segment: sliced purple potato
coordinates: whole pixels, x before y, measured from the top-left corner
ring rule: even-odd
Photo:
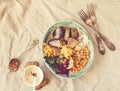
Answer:
[[[79,33],[77,29],[75,28],[71,28],[71,29],[70,33],[72,38],[77,39],[79,37]]]
[[[67,41],[68,41],[68,40],[70,37],[70,28],[65,28],[64,40]]]
[[[72,48],[74,48],[78,43],[78,41],[73,38],[69,38],[67,43],[67,47]]]
[[[64,36],[65,31],[64,27],[59,27],[55,29],[53,33],[53,38],[58,39],[65,37]]]
[[[52,47],[56,47],[60,48],[61,46],[61,40],[59,39],[52,39],[48,41],[48,44]]]

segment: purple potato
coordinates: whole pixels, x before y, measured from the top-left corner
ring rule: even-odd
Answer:
[[[59,27],[55,29],[53,33],[53,38],[58,39],[63,38],[64,37],[65,29],[63,27]]]

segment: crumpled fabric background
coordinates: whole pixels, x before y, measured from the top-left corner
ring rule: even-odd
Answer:
[[[118,0],[0,0],[0,91],[32,91],[32,88],[28,87],[24,85],[21,79],[21,72],[23,71],[25,64],[29,61],[37,61],[39,62],[41,67],[44,71],[45,75],[49,80],[49,84],[44,87],[40,90],[38,91],[120,91],[120,71],[119,73],[120,67],[120,45],[119,41],[120,37],[120,1]],[[95,49],[95,55],[93,63],[91,67],[87,73],[81,77],[78,78],[73,80],[71,79],[65,79],[59,78],[54,75],[48,70],[43,61],[41,47],[43,38],[48,28],[59,20],[73,20],[77,22],[83,26],[89,33],[93,38]],[[96,39],[95,39],[93,30],[84,24],[83,22],[77,14],[77,12],[81,9],[87,10],[86,9],[87,4],[91,3],[92,2],[96,4],[96,12],[97,20],[100,30],[100,32],[106,35],[116,46],[116,51],[112,52],[106,47],[106,54],[103,56],[98,53]],[[9,61],[13,58],[18,58],[21,62],[19,70],[16,72],[10,72],[8,68]],[[39,44],[34,46],[33,41],[35,40],[39,40]]]

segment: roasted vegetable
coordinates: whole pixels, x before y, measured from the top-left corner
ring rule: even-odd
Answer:
[[[63,38],[64,37],[65,29],[63,27],[59,27],[55,29],[53,33],[53,38],[58,39]]]
[[[58,56],[50,57],[45,56],[44,58],[47,63],[51,66],[54,66],[55,65],[57,60],[59,60]]]
[[[66,58],[66,62],[63,64],[58,64],[54,67],[57,74],[66,74],[68,76],[69,73],[69,69],[67,69],[69,63],[67,59]]]
[[[69,69],[64,68],[64,67],[61,69],[59,69],[56,65],[55,69],[57,74],[64,74],[68,76],[69,72]]]
[[[72,48],[74,48],[78,43],[78,41],[73,38],[69,38],[68,40],[67,47]]]
[[[67,44],[67,42],[63,39],[65,38],[62,38],[60,39],[61,43],[62,46]]]
[[[79,33],[77,29],[75,28],[71,28],[71,33],[70,33],[72,38],[77,39],[79,37]]]
[[[69,60],[67,58],[64,64],[60,63],[58,63],[56,62],[60,59],[59,58],[58,56],[50,57],[45,56],[44,58],[47,63],[52,67],[53,67],[56,73],[59,74],[66,74],[68,77],[69,71],[69,69],[67,69],[69,62]]]
[[[70,28],[66,28],[65,31],[64,40],[67,41],[70,37]]]
[[[59,56],[60,54],[60,48],[54,47],[52,47],[53,51],[53,55],[55,56]]]
[[[48,41],[48,44],[53,47],[57,47],[60,48],[61,46],[61,40],[59,39],[52,39]]]

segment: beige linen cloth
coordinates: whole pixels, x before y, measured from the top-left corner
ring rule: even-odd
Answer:
[[[21,72],[23,71],[25,64],[29,61],[37,61],[39,62],[41,67],[44,71],[45,75],[49,80],[49,83],[39,91],[120,91],[120,1],[118,0],[0,0],[0,91],[32,91],[32,88],[28,87],[24,85],[21,79]],[[59,78],[52,74],[44,64],[42,56],[41,45],[42,47],[42,41],[45,34],[48,28],[59,20],[73,20],[77,22],[83,26],[89,33],[93,38],[95,49],[95,55],[92,66],[86,74],[78,78],[73,80],[71,79],[65,79]],[[116,46],[116,51],[112,52],[106,47],[106,54],[103,56],[98,53],[97,47],[97,43],[94,36],[94,31],[83,23],[83,22],[77,14],[77,12],[81,9],[86,9],[86,5],[90,3],[92,2],[96,4],[96,11],[97,21],[99,25],[100,31],[101,32],[107,36]],[[16,72],[10,72],[8,68],[9,61],[13,58],[17,58],[19,59],[21,64],[20,65],[19,70]],[[39,44],[34,46],[33,41],[35,40],[39,40]]]

